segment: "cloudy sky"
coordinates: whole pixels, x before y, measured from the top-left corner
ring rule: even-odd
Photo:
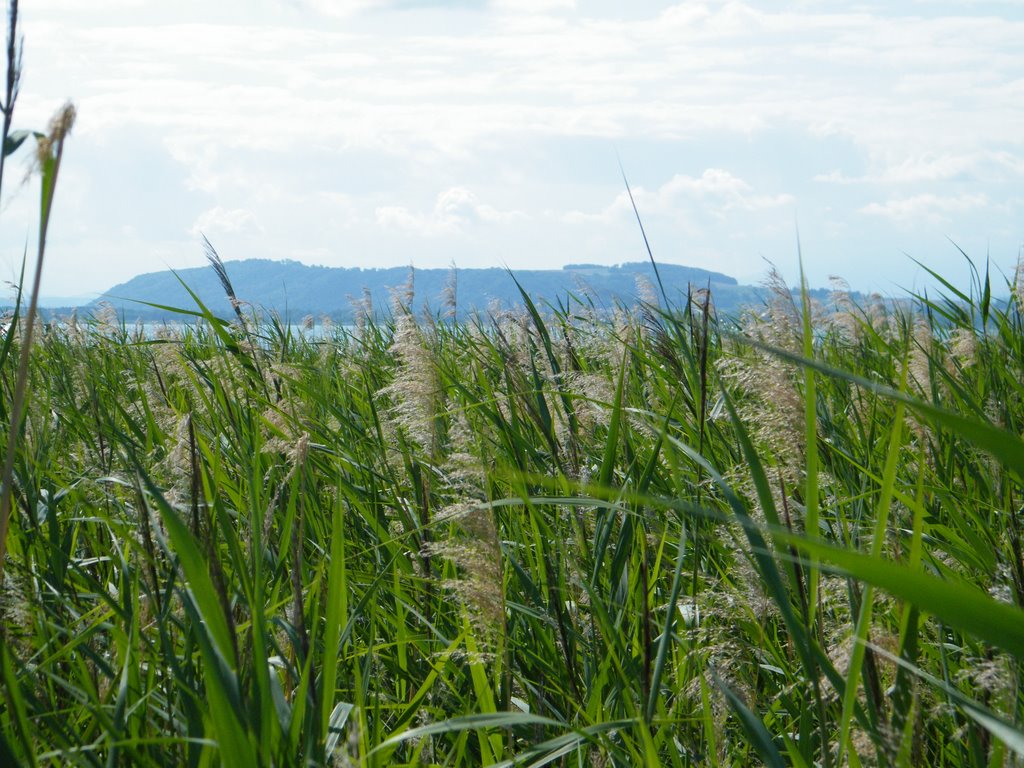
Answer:
[[[631,0],[180,0],[172,4],[137,0],[22,0],[26,69],[15,127],[40,128],[66,98],[80,110],[58,189],[43,290],[50,295],[80,295],[103,290],[137,273],[203,264],[200,234],[205,232],[226,260],[260,256],[339,266],[469,266],[551,267],[574,262],[618,263],[647,257],[618,169],[622,161],[658,260],[711,268],[755,282],[771,260],[795,283],[799,247],[811,282],[821,286],[835,273],[856,287],[891,293],[925,284],[921,262],[959,282],[969,275],[957,247],[1012,274],[1024,236],[1024,0],[677,2]],[[35,225],[37,191],[26,175],[27,153],[12,162],[0,211],[0,280],[13,277]]]

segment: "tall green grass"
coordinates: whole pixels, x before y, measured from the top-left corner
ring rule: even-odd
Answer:
[[[524,293],[522,310],[479,314],[463,324],[411,314],[411,295],[397,296],[391,317],[307,336],[276,319],[245,312],[212,245],[207,253],[237,311],[231,319],[216,318],[198,299],[156,335],[126,327],[108,312],[37,327],[35,305],[61,156],[74,111],[63,109],[47,134],[10,131],[21,69],[17,0],[10,4],[0,166],[31,136],[37,141],[41,191],[37,271],[0,343],[0,419],[8,444],[0,500],[0,764],[38,766],[546,765],[995,766],[1022,764],[1024,388],[1024,274],[1008,282],[1009,301],[972,265],[968,288],[933,273],[944,293],[857,306],[841,288],[823,309],[772,274],[770,300],[741,318],[718,318],[709,292],[651,298],[637,307],[600,310],[583,294],[540,308]]]
[[[181,315],[191,322],[147,336],[102,317],[48,326],[30,351],[25,417],[17,434],[2,614],[0,757],[14,765],[153,765],[999,765],[1020,763],[1024,572],[1020,545],[1024,340],[1018,283],[1009,303],[995,303],[987,276],[966,292],[858,308],[841,292],[829,312],[793,297],[777,277],[772,300],[740,320],[716,319],[712,296],[697,291],[676,304],[601,312],[581,296],[552,307],[483,315],[461,325],[413,316],[400,299],[390,319],[308,335],[248,313],[220,320],[199,304]],[[25,328],[16,324],[8,334],[0,385],[11,403]]]

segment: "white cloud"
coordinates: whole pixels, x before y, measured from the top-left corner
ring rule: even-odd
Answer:
[[[576,8],[576,0],[491,0],[491,7],[500,12],[515,14],[544,14],[561,11],[570,11]]]
[[[78,11],[83,10],[83,3],[79,0],[35,0],[31,4],[31,13]],[[137,9],[145,6],[146,0],[90,0],[88,10],[93,13],[99,13],[109,11],[123,11],[127,9]]]
[[[284,142],[317,141],[416,154],[428,146],[449,154],[468,150],[495,136],[521,135],[685,137],[713,131],[740,135],[785,121],[816,131],[849,135],[879,159],[906,156],[907,151],[974,151],[989,141],[1019,142],[1019,99],[1011,98],[1021,86],[1018,41],[1024,38],[1024,22],[994,17],[954,19],[805,10],[769,13],[740,2],[721,5],[680,3],[647,18],[605,19],[582,12],[565,17],[563,0],[529,0],[530,20],[497,5],[498,20],[482,14],[473,34],[408,33],[382,35],[354,24],[344,32],[325,25],[269,24],[181,24],[74,27],[61,23],[59,14],[37,24],[34,61],[45,58],[54,62],[61,95],[70,92],[82,100],[82,131],[138,121],[212,141],[272,148]],[[394,5],[380,0],[313,0],[321,12],[339,15]]]
[[[201,214],[190,229],[189,233],[195,236],[202,234],[209,235],[215,233],[230,234],[239,233],[247,230],[264,231],[257,217],[251,210],[237,208],[233,209],[227,209],[217,205]]]
[[[106,221],[74,211],[66,186],[59,205],[69,253],[100,252],[123,223],[137,224],[140,240],[182,236],[173,253],[196,248],[183,233],[191,227],[237,228],[239,255],[335,252],[338,259],[408,260],[408,233],[431,236],[417,257],[446,264],[460,246],[460,258],[555,261],[578,248],[591,260],[617,260],[633,240],[629,202],[616,185],[612,144],[619,147],[636,179],[637,204],[663,242],[686,239],[688,253],[747,248],[725,239],[749,233],[755,260],[769,223],[790,231],[776,235],[783,248],[792,246],[789,210],[800,195],[803,243],[814,246],[809,217],[821,217],[821,231],[852,218],[853,234],[820,241],[821,254],[863,247],[884,218],[905,223],[908,241],[939,220],[985,236],[1007,229],[1015,259],[1021,217],[999,207],[1024,175],[1024,72],[1019,54],[1024,18],[995,1],[967,12],[952,0],[923,10],[914,2],[706,2],[576,3],[566,0],[296,0],[141,3],[136,0],[97,0],[106,9],[123,9],[98,17],[88,2],[75,11],[67,0],[25,3],[26,75],[15,127],[41,127],[68,94],[81,108],[69,159],[88,147],[92,158],[77,169],[88,200],[102,199],[90,179],[125,174],[140,190],[154,163],[174,167]],[[31,205],[4,209],[6,234],[29,231]],[[173,232],[152,233],[143,209],[172,211]],[[146,149],[128,150],[114,136],[146,135]],[[5,234],[4,247],[20,255],[21,241]],[[502,235],[480,247],[487,225]],[[586,221],[594,227],[564,227],[564,221]],[[335,206],[325,196],[332,192],[347,196]],[[517,216],[531,227],[507,226]],[[843,185],[871,184],[869,192]]]
[[[680,195],[708,199],[721,211],[738,209],[751,211],[794,204],[796,199],[790,194],[767,195],[755,193],[750,184],[725,170],[714,168],[705,170],[699,179],[683,175],[676,175],[659,190],[659,197],[667,198],[670,203]]]
[[[304,6],[310,10],[337,18],[346,18],[362,11],[387,8],[390,4],[387,0],[305,0]]]
[[[912,221],[921,220],[936,224],[945,220],[951,215],[985,207],[990,203],[985,195],[975,194],[964,194],[956,196],[940,196],[928,193],[903,198],[891,199],[883,203],[872,203],[862,208],[861,212],[868,215],[885,217],[899,223],[907,223]]]
[[[523,214],[516,211],[501,211],[480,201],[474,193],[462,187],[454,187],[443,192],[438,196],[433,209],[429,213],[415,212],[401,206],[378,206],[375,211],[377,223],[382,227],[402,230],[425,236],[435,236],[459,234],[475,223],[495,224],[508,222],[523,218]]]
[[[989,182],[1015,180],[1024,176],[1024,157],[1007,151],[983,151],[966,154],[926,154],[911,156],[871,174],[851,177],[837,171],[816,175],[814,180],[842,184],[859,184],[863,183],[888,184],[928,183],[950,181]]]
[[[712,215],[721,220],[734,211],[750,212],[795,205],[796,199],[791,194],[781,193],[772,195],[757,193],[748,182],[723,169],[708,168],[699,177],[677,174],[655,190],[636,187],[632,189],[633,198],[641,215],[666,215],[689,219],[696,208],[702,213]],[[596,215],[573,210],[563,217],[568,222],[609,221],[625,215],[633,216],[633,208],[627,192],[621,192],[608,207]]]

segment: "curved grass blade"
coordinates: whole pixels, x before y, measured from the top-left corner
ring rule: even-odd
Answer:
[[[366,757],[379,753],[389,755],[394,748],[405,742],[426,736],[484,729],[506,729],[525,726],[564,727],[563,723],[549,718],[522,712],[495,712],[459,717],[409,729],[394,735],[383,741],[370,750]]]
[[[633,720],[620,720],[602,723],[558,736],[532,746],[524,752],[511,759],[496,764],[493,768],[511,768],[522,765],[528,768],[540,768],[578,750],[586,744],[594,741],[596,736],[604,732],[617,730],[637,725]]]
[[[1005,650],[1019,658],[1024,658],[1024,610],[996,600],[980,589],[963,582],[943,579],[892,561],[836,547],[785,531],[778,531],[774,535],[811,555],[832,564],[833,570],[885,590],[892,595],[915,605],[923,611],[932,614],[948,625]]]
[[[367,757],[382,752],[388,753],[403,742],[431,735],[454,733],[484,729],[509,729],[519,727],[532,726],[566,728],[566,724],[553,719],[523,712],[499,712],[487,714],[478,714],[455,718],[410,729],[389,738],[379,744],[367,753]],[[571,733],[579,735],[584,741],[592,740],[596,734],[603,730],[620,729],[636,725],[636,720],[623,720],[604,723],[584,729],[571,729]],[[522,761],[519,757],[495,765],[504,767],[515,765]],[[544,761],[534,765],[545,765]]]
[[[847,381],[875,393],[903,403],[937,425],[948,429],[990,453],[1016,475],[1019,480],[1024,481],[1024,440],[1009,432],[982,421],[968,418],[952,411],[929,404],[908,394],[858,375],[749,339],[743,339],[746,343],[794,364],[811,368],[831,377]]]

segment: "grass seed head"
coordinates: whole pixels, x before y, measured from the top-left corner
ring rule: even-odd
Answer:
[[[444,315],[446,319],[454,320],[457,314],[457,271],[453,262],[450,269],[448,277],[445,284],[442,295],[442,305],[444,309]]]
[[[437,419],[442,403],[442,393],[435,358],[429,345],[433,336],[420,327],[411,313],[403,309],[397,314],[395,332],[389,351],[397,363],[393,381],[381,391],[392,399],[392,416],[395,423],[404,430],[409,439],[422,449],[432,454],[437,451],[438,429]]]
[[[635,285],[637,293],[637,297],[642,305],[656,309],[660,308],[660,301],[655,287],[649,278],[642,274],[638,274],[635,278]]]
[[[116,336],[120,331],[120,324],[117,312],[113,305],[109,302],[105,301],[99,304],[94,314],[96,332],[102,336],[108,338]]]
[[[369,288],[364,287],[361,296],[357,298],[350,295],[348,298],[352,310],[353,322],[360,338],[365,337],[365,333],[374,317],[374,307],[372,294]]]
[[[1011,693],[1015,688],[1015,674],[1012,670],[1012,666],[1004,656],[995,656],[991,658],[976,658],[961,667],[957,673],[957,680],[968,683],[971,689],[977,692],[982,692],[1001,699]]]
[[[977,362],[978,346],[978,337],[973,329],[960,327],[953,330],[949,337],[947,344],[949,349],[950,363],[955,363],[961,370],[972,366]],[[952,365],[950,372],[955,373]]]
[[[46,135],[37,139],[37,167],[41,169],[53,158],[54,154],[60,147],[65,139],[70,133],[76,119],[77,113],[74,104],[67,101],[51,118]]]
[[[159,481],[164,490],[164,497],[172,507],[180,508],[190,498],[192,483],[192,459],[190,433],[193,428],[195,416],[192,412],[177,413],[169,408],[158,408],[156,414],[159,426],[165,435],[163,440],[164,454],[162,459],[154,465],[154,479]]]
[[[1013,297],[1017,305],[1018,311],[1024,310],[1024,247],[1022,247],[1019,254],[1015,270],[1012,288]]]
[[[829,277],[831,288],[830,299],[833,309],[827,317],[829,326],[837,331],[844,340],[851,341],[859,341],[863,332],[861,313],[852,298],[849,285],[843,278],[834,275]]]
[[[446,519],[457,521],[461,534],[442,541],[428,542],[423,549],[427,555],[447,558],[462,572],[458,578],[447,580],[444,585],[469,611],[470,619],[483,638],[492,638],[503,629],[505,618],[505,601],[502,552],[492,510],[477,504],[461,504],[444,512]]]
[[[910,341],[907,377],[909,386],[920,396],[931,401],[932,359],[934,352],[934,339],[931,328],[926,318],[919,314],[914,317]]]

